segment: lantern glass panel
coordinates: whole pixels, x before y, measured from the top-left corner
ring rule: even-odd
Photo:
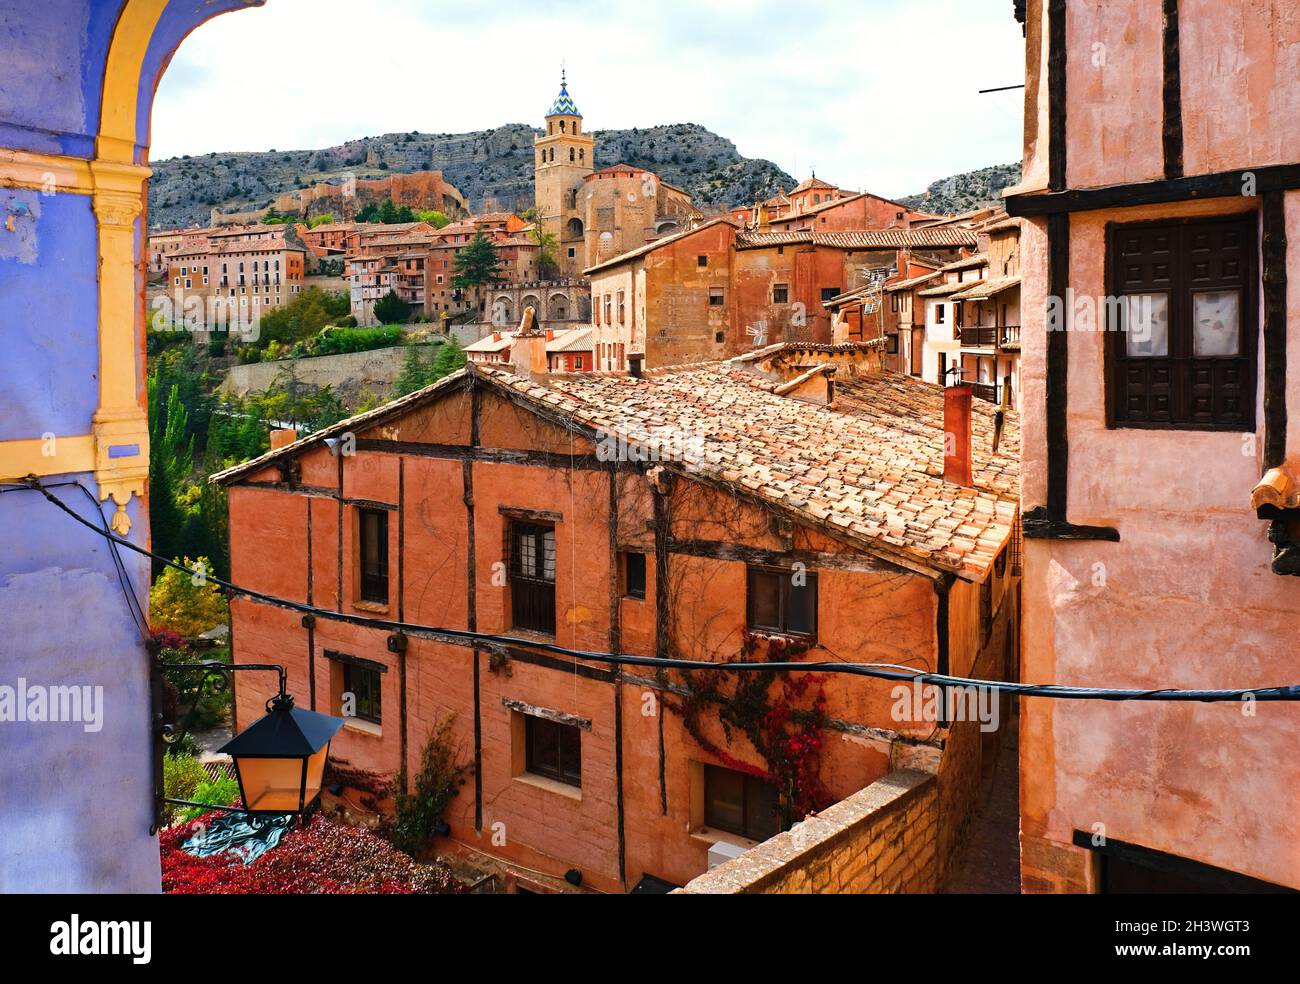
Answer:
[[[235,759],[246,800],[246,808],[251,812],[295,812],[299,810],[302,799],[303,766],[304,758],[244,758]]]

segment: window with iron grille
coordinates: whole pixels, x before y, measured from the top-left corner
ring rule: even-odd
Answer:
[[[581,730],[577,726],[567,725],[535,716],[525,715],[526,770],[530,773],[576,787],[581,787]]]
[[[556,552],[554,527],[533,523],[514,521],[509,524],[508,563],[513,627],[553,635],[556,627],[555,606]]]
[[[359,513],[360,567],[360,597],[363,602],[378,604],[387,604],[389,599],[388,514],[384,510],[361,509]]]
[[[750,628],[762,631],[811,636],[816,634],[817,620],[817,575],[811,572],[751,567],[748,571],[747,623]]]
[[[707,764],[704,768],[704,820],[706,826],[757,841],[764,841],[780,832],[777,791],[773,785],[755,776]]]
[[[1254,216],[1247,218],[1116,225],[1110,229],[1109,294],[1116,299],[1107,309],[1108,405],[1111,426],[1120,427],[1250,431],[1255,427],[1256,350],[1258,278],[1256,274],[1256,229]]]

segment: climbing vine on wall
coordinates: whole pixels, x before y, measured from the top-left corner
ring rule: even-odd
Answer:
[[[822,734],[828,722],[823,674],[793,674],[783,671],[736,673],[691,670],[682,672],[687,693],[684,697],[665,693],[662,703],[682,718],[685,727],[700,747],[728,768],[764,779],[777,789],[783,828],[790,826],[834,803],[834,798],[820,778]],[[797,659],[809,650],[808,643],[782,636],[766,636],[745,630],[738,662],[787,662]],[[729,747],[736,732],[746,736],[767,765],[766,770],[741,761],[704,734],[704,717],[715,710]]]

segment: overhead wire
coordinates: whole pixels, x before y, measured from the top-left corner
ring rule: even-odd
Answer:
[[[328,610],[241,586],[205,572],[206,579],[236,596],[331,621],[444,642],[491,648],[501,652],[521,648],[615,666],[636,666],[684,671],[831,673],[961,690],[985,690],[1017,696],[1070,700],[1225,703],[1251,700],[1263,702],[1300,702],[1300,685],[1197,690],[1100,688],[987,680],[921,671],[894,664],[830,661],[808,661],[716,662],[575,649],[535,639],[395,621]],[[100,537],[173,568],[193,574],[187,566],[133,543],[91,523],[50,492],[48,487],[33,479],[23,485],[9,485],[0,491],[30,490],[42,493],[49,502]]]

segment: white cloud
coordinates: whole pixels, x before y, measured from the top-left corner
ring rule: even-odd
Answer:
[[[810,172],[845,186],[901,196],[952,173],[1020,158],[1021,91],[979,96],[977,90],[1023,81],[1023,38],[1004,0],[840,0],[801,5],[765,0],[556,0],[541,4],[519,0],[415,2],[411,0],[268,0],[267,6],[221,16],[198,30],[182,45],[159,88],[153,119],[154,159],[213,151],[310,149],[387,131],[461,132],[517,122],[538,125],[557,89],[560,59],[567,59],[571,91],[591,129],[625,128],[694,121],[733,141],[745,156],[768,158],[799,178]]]

